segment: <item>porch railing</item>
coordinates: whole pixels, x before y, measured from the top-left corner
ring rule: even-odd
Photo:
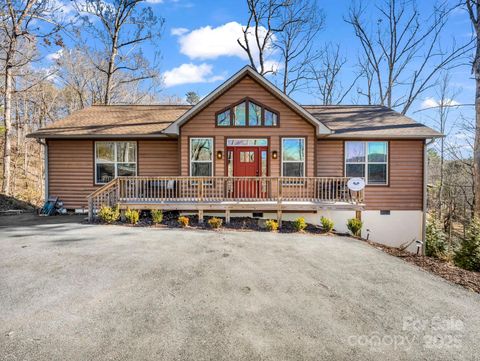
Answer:
[[[362,203],[364,199],[363,191],[353,192],[347,187],[348,177],[146,177],[137,176],[133,177],[118,177],[89,195],[89,210],[97,209],[103,205],[113,206],[118,203],[125,204],[156,203],[198,203],[235,202],[289,202],[340,203],[357,204]]]

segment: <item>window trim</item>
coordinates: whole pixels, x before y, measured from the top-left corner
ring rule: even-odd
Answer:
[[[118,177],[118,173],[117,164],[126,164],[135,163],[135,173],[134,177],[138,175],[138,141],[132,140],[111,140],[105,139],[107,140],[102,140],[94,141],[93,153],[94,171],[94,185],[102,186],[110,182],[97,182],[97,164],[114,164],[114,179]],[[127,143],[126,142],[135,144],[135,162],[117,162],[117,143],[123,143]],[[97,143],[105,143],[107,142],[112,142],[115,144],[114,151],[114,162],[97,162]]]
[[[352,140],[345,140],[343,149],[344,157],[344,176],[347,177],[347,171],[346,173],[347,164],[363,164],[364,166],[365,177],[363,177],[365,181],[365,185],[369,187],[390,187],[390,141],[378,139],[362,140],[350,139]],[[365,161],[358,163],[347,162],[347,142],[361,142],[364,144],[365,156]],[[380,184],[370,184],[368,181],[368,164],[386,164],[386,183]],[[368,143],[378,143],[380,142],[386,144],[386,162],[368,162]]]
[[[300,178],[305,178],[306,176],[306,165],[307,161],[306,157],[307,153],[307,141],[306,137],[298,136],[290,136],[288,137],[281,137],[280,142],[281,147],[280,162],[280,171],[281,177],[284,177],[283,164],[286,163],[298,163],[301,161],[284,161],[283,157],[284,151],[284,143],[283,145],[284,140],[293,139],[297,140],[298,139],[302,139],[304,143],[303,152],[303,158],[304,158],[302,162],[303,164],[303,176]],[[284,181],[284,185],[292,184],[296,184],[297,183],[285,182]],[[284,176],[287,177],[291,177],[289,176]]]
[[[215,127],[222,128],[240,128],[242,129],[251,127],[255,129],[260,128],[276,128],[280,126],[280,116],[279,112],[269,107],[254,99],[249,97],[246,97],[228,106],[221,109],[215,113],[214,124],[215,122]],[[243,102],[245,102],[246,107],[245,111],[245,115],[246,119],[245,125],[234,125],[233,122],[234,107],[235,107]],[[250,102],[251,102],[261,107],[261,120],[260,125],[249,125],[249,114]],[[266,126],[265,123],[265,109],[275,114],[277,118],[277,122],[276,125]],[[226,111],[230,111],[230,120],[229,125],[219,125],[217,121],[217,116]]]
[[[210,163],[212,164],[211,169],[211,175],[206,177],[213,177],[215,173],[215,146],[214,137],[203,136],[196,136],[194,137],[189,137],[188,153],[189,169],[188,167],[189,172],[189,176],[194,177],[204,177],[202,176],[193,176],[192,173],[192,163]],[[196,140],[197,139],[208,139],[210,140],[212,145],[212,149],[211,160],[209,161],[196,161],[192,162],[192,140]]]

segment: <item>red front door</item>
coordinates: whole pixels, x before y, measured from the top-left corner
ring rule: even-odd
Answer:
[[[233,153],[233,177],[240,177],[234,180],[234,197],[239,198],[262,198],[266,195],[264,191],[260,181],[251,177],[255,177],[266,176],[266,161],[267,147],[249,147],[243,146],[241,147],[234,147],[230,149]],[[265,164],[262,166],[262,159]],[[240,178],[245,176],[245,179]]]

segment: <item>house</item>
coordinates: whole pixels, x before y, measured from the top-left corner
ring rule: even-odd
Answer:
[[[280,91],[251,67],[246,66],[195,105],[122,105],[94,106],[78,111],[55,123],[32,133],[31,137],[46,139],[46,194],[60,197],[68,209],[88,208],[91,216],[103,204],[118,204],[121,209],[174,209],[186,212],[198,212],[201,219],[205,213],[225,213],[227,223],[231,216],[240,213],[266,218],[293,219],[301,214],[311,223],[318,223],[322,215],[332,218],[338,231],[346,231],[347,218],[359,217],[364,223],[363,236],[386,244],[397,245],[416,239],[423,239],[426,206],[425,161],[427,143],[443,135],[384,106],[301,106]],[[347,183],[350,178],[363,178],[366,184],[364,189],[352,190]]]

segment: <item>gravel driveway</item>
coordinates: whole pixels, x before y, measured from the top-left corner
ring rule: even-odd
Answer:
[[[311,235],[224,231],[206,231],[155,229],[79,224],[79,217],[38,218],[27,215],[18,217],[0,217],[0,360],[318,360],[323,359],[356,360],[473,360],[480,356],[480,296],[443,280],[361,242],[347,238]]]

